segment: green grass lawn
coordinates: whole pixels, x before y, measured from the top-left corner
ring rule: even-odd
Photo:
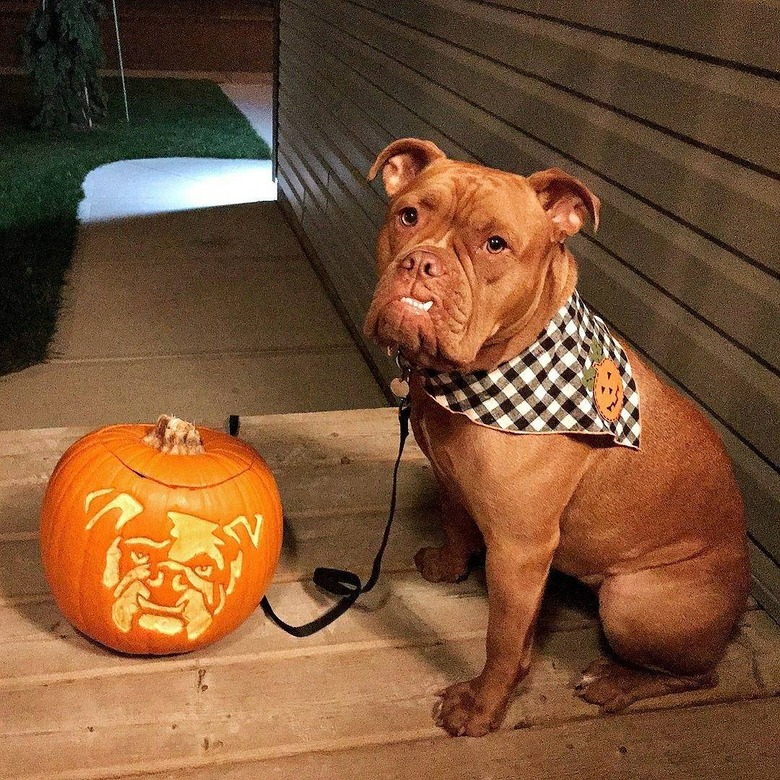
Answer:
[[[0,375],[43,361],[54,333],[65,275],[70,263],[75,242],[77,205],[83,196],[81,184],[88,173],[102,164],[128,159],[174,157],[197,157],[266,159],[271,155],[267,145],[256,135],[246,119],[213,82],[166,79],[129,79],[128,84],[131,121],[126,124],[119,79],[107,78],[108,118],[92,132],[45,133],[28,129],[32,115],[27,78],[20,76],[0,76]]]

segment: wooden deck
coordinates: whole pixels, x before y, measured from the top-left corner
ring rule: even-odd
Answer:
[[[428,464],[412,443],[401,470],[398,516],[379,587],[362,604],[321,633],[304,640],[289,638],[258,613],[232,635],[196,654],[156,659],[121,657],[88,641],[65,622],[50,598],[41,571],[37,543],[38,512],[46,480],[60,455],[84,430],[56,429],[0,434],[0,778],[174,778],[184,780],[395,778],[747,778],[775,778],[780,756],[780,629],[755,604],[746,614],[722,664],[717,688],[637,703],[621,715],[605,716],[573,695],[572,682],[579,671],[598,654],[600,638],[593,603],[569,582],[555,581],[546,600],[533,669],[517,694],[502,730],[482,739],[451,739],[433,725],[431,714],[438,688],[481,669],[487,612],[484,588],[478,575],[456,586],[433,586],[413,571],[412,555],[420,545],[437,540],[435,492]],[[383,527],[397,442],[394,411],[381,410],[244,418],[241,435],[262,453],[277,474],[288,520],[283,556],[269,598],[289,622],[303,621],[320,612],[328,601],[307,583],[316,564],[368,570]]]

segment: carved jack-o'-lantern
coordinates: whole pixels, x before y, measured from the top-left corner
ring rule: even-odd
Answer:
[[[241,624],[257,606],[274,573],[282,544],[282,508],[276,484],[268,467],[251,447],[221,432],[196,428],[176,418],[161,417],[155,427],[140,425],[109,426],[89,434],[70,447],[57,464],[46,491],[41,516],[41,549],[46,576],[58,606],[74,626],[102,644],[126,653],[165,654],[188,651],[217,640]]]
[[[604,359],[595,365],[595,375],[593,387],[593,395],[597,410],[602,417],[610,422],[615,422],[619,419],[624,401],[624,391],[623,382],[617,365],[610,359]]]

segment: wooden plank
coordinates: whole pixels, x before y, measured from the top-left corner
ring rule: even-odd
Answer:
[[[287,159],[294,164],[297,176],[307,192],[303,221],[305,220],[310,210],[316,209],[324,214],[326,206],[327,176],[323,170],[319,169],[317,164],[300,153],[298,139],[293,140],[291,131],[292,126],[286,112],[282,111],[279,118],[279,129],[281,138],[287,137],[285,143]],[[280,89],[280,100],[286,89],[283,85]]]
[[[780,645],[777,641],[778,635],[778,622],[774,620],[763,610],[754,610],[746,613],[741,630],[745,636],[749,634],[754,662],[754,673],[761,688],[771,695],[780,695]]]
[[[365,182],[365,175],[376,154],[376,150],[386,143],[384,132],[370,115],[366,114],[347,97],[342,95],[336,85],[326,80],[326,76],[318,70],[322,63],[307,62],[301,59],[285,64],[285,72],[289,74],[290,86],[286,99],[298,107],[299,119],[321,131],[331,132],[331,120],[342,142],[340,146],[345,150],[343,158],[349,161],[351,174]],[[318,108],[320,116],[324,115],[329,121],[328,126],[319,125],[314,121],[317,115],[312,112],[311,108]],[[322,153],[326,154],[330,151],[323,148]],[[309,106],[311,100],[315,106]]]
[[[493,780],[515,780],[520,777],[620,780],[635,778],[656,780],[772,780],[778,761],[780,702],[776,698],[751,702],[598,718],[552,727],[504,731],[478,740],[435,739],[356,746],[338,751],[320,751],[272,759],[246,757],[239,763],[225,763],[204,759],[199,765],[177,770],[175,774],[141,774],[136,780],[160,780],[165,777],[178,780],[242,780],[271,775],[277,780],[321,780],[325,778],[355,779],[380,776],[384,780],[407,780],[411,778],[466,780],[487,776]]]
[[[208,657],[183,657],[178,668],[152,660],[140,670],[116,669],[115,673],[2,689],[5,739],[0,744],[0,762],[14,777],[39,776],[49,773],[121,774],[129,769],[142,770],[163,758],[163,766],[186,766],[207,755],[217,761],[255,750],[269,756],[371,743],[441,736],[431,718],[435,691],[452,681],[477,674],[483,662],[484,638],[440,640],[410,647],[341,646],[323,654],[305,649],[210,663]],[[599,654],[600,634],[595,627],[541,635],[534,663],[508,713],[504,729],[549,725],[595,716],[595,708],[572,695],[571,684],[584,665]],[[754,698],[767,695],[753,673],[751,639],[744,628],[739,640],[731,645],[720,668],[721,681],[717,688],[638,702],[631,709],[644,711]],[[74,751],[72,738],[83,734],[81,746]]]
[[[759,457],[731,433],[718,426],[718,430],[734,462],[735,475],[742,489],[745,509],[751,533],[763,546],[767,554],[774,557],[775,567],[780,561],[780,539],[777,534],[777,530],[780,526],[780,473]],[[780,571],[778,571],[775,580],[777,596],[780,600]],[[780,603],[773,609],[767,608],[780,619]]]
[[[373,592],[362,596],[356,608],[347,612],[334,627],[301,641],[294,639],[267,620],[259,608],[237,631],[197,655],[200,665],[226,664],[300,652],[307,654],[343,651],[345,644],[357,648],[411,647],[443,640],[484,638],[487,627],[487,605],[484,575],[481,569],[464,582],[454,585],[426,583],[417,572],[385,572]],[[144,674],[165,669],[176,670],[190,665],[192,657],[173,656],[154,660],[114,654],[87,639],[68,624],[51,598],[45,597],[0,607],[0,689],[49,684],[64,679],[72,681],[122,673]],[[541,635],[596,627],[598,620],[598,607],[592,593],[566,576],[552,574],[538,619]],[[311,582],[283,582],[277,578],[267,594],[276,611],[291,624],[303,624],[323,613],[333,600],[312,587]],[[776,668],[780,649],[772,639],[774,630],[753,602],[740,623],[750,635],[763,686],[772,691],[780,685]]]
[[[595,241],[635,269],[652,283],[751,353],[775,368],[780,364],[780,338],[771,323],[777,316],[777,307],[780,300],[780,282],[762,270],[745,263],[730,253],[691,231],[680,228],[645,204],[625,194],[606,182],[594,182],[594,186],[606,202],[601,225]],[[741,317],[729,316],[733,311],[741,311]]]
[[[280,186],[287,194],[288,201],[292,206],[297,217],[299,225],[303,215],[303,211],[305,204],[305,197],[303,189],[294,166],[289,160],[280,143],[278,152],[279,164],[278,181]]]
[[[287,635],[266,619],[260,608],[237,631],[197,655],[201,666],[300,653],[342,652],[347,643],[355,649],[402,647],[434,643],[444,639],[484,638],[487,627],[487,604],[482,572],[457,585],[431,585],[416,572],[385,572],[375,589],[361,598],[356,608],[347,612],[334,627],[301,641]],[[64,679],[77,680],[122,673],[144,674],[163,669],[175,670],[191,665],[192,657],[176,656],[154,660],[118,655],[96,645],[70,626],[49,598],[0,607],[0,690],[46,684]],[[540,629],[546,633],[595,627],[598,615],[593,595],[567,578],[552,577],[540,616]],[[276,611],[287,621],[297,625],[316,618],[333,600],[315,589],[310,582],[282,582],[278,578],[267,594]]]
[[[29,597],[0,608],[0,765],[9,779],[114,777],[143,772],[186,772],[190,767],[254,760],[278,761],[286,756],[413,740],[458,744],[444,737],[429,717],[436,689],[453,680],[475,674],[482,664],[487,616],[484,587],[479,577],[458,585],[432,586],[410,572],[410,552],[398,572],[390,565],[376,592],[326,631],[304,640],[291,639],[257,614],[223,641],[188,656],[155,659],[122,657],[91,644],[65,624],[50,600]],[[298,513],[290,519],[289,544],[270,596],[279,613],[294,623],[312,618],[328,601],[305,584],[285,581],[287,567],[310,567],[310,562],[366,568],[365,550],[373,550],[384,511],[346,517],[340,509],[366,504],[368,485],[381,483],[396,449],[394,409],[295,415],[243,419],[242,437],[266,453]],[[595,717],[595,708],[572,696],[571,685],[579,670],[599,653],[601,640],[593,600],[558,579],[545,600],[533,669],[511,706],[503,733],[508,736],[566,723],[567,728]],[[675,719],[679,708],[771,696],[780,690],[780,630],[760,612],[747,613],[720,669],[721,683],[716,689],[635,704],[633,718],[661,707]],[[391,565],[395,554],[437,539],[430,472],[419,450],[412,446],[400,483],[409,489],[388,552]],[[5,459],[8,481],[30,470],[44,473],[76,434],[55,430],[49,439],[40,431],[37,462],[32,441],[11,433],[0,435],[0,454],[4,443],[17,454]],[[12,566],[0,564],[3,588],[14,574]],[[35,555],[28,550],[17,557],[28,565]],[[9,466],[17,457],[27,462],[16,472]]]
[[[283,155],[280,152],[277,157],[278,175],[277,181],[278,189],[278,201],[281,207],[291,215],[290,219],[299,222],[302,216],[302,208],[290,183],[290,178],[295,176],[294,171],[281,159]]]
[[[362,598],[359,606],[345,614],[334,627],[300,641],[283,632],[268,620],[259,608],[237,631],[198,654],[151,659],[119,655],[92,643],[73,629],[50,600],[0,609],[0,649],[0,690],[46,685],[63,680],[78,681],[119,674],[147,674],[190,668],[196,662],[199,666],[228,665],[241,661],[259,663],[268,658],[345,652],[347,645],[356,650],[404,647],[434,643],[444,638],[457,639],[480,638],[486,631],[487,609],[484,588],[477,580],[455,586],[433,586],[415,574],[387,574],[374,592]],[[280,615],[293,624],[303,623],[321,614],[332,601],[306,583],[277,583],[269,589],[268,597]],[[570,630],[594,624],[595,613],[576,610],[557,602],[548,609],[546,623],[553,630]]]
[[[288,489],[284,481],[289,480],[291,492],[295,489],[295,470],[303,472],[335,465],[359,468],[360,463],[387,463],[386,468],[390,468],[397,452],[398,442],[397,415],[395,408],[389,408],[321,413],[300,413],[241,418],[240,438],[255,447],[276,474],[283,488]],[[34,519],[40,506],[45,486],[58,460],[68,447],[89,430],[69,428],[32,431],[0,431],[0,533],[34,532],[38,524]],[[424,457],[411,438],[405,448],[404,461],[423,463]],[[304,509],[296,498],[286,511],[293,516]],[[331,497],[325,496],[324,500],[337,499],[340,494],[337,489]]]
[[[383,219],[386,208],[386,200],[367,185],[367,174],[377,154],[387,143],[388,135],[346,97],[341,97],[332,85],[325,81],[315,69],[301,67],[298,80],[289,97],[297,111],[298,121],[304,131],[307,126],[319,137],[326,133],[326,143],[318,142],[316,150],[331,168],[331,172],[351,195],[354,208],[364,213],[366,221],[359,229],[371,242]],[[353,130],[360,126],[362,137],[358,137]],[[373,244],[370,248],[373,254]]]
[[[279,470],[277,476],[287,520],[283,553],[277,573],[278,579],[296,579],[309,576],[316,565],[353,567],[361,571],[371,567],[370,550],[376,549],[390,500],[391,464],[362,464],[354,463],[336,468],[329,466],[312,470],[295,469],[293,473]],[[437,494],[428,464],[405,463],[399,471],[398,510],[393,542],[387,554],[387,567],[410,567],[413,554],[423,544],[439,539],[436,521]],[[4,535],[0,547],[0,601],[38,595],[47,592],[41,567],[37,534],[38,506],[26,520],[31,531]]]
[[[476,5],[465,0],[399,0],[390,5],[377,0],[358,0],[358,4],[451,44],[625,114],[768,171],[780,171],[780,148],[765,141],[773,136],[780,99],[780,88],[776,81],[656,49],[650,49],[625,40],[491,6]]]
[[[52,460],[56,462],[67,447],[78,439],[90,432],[90,429],[82,427],[65,427],[57,428],[32,429],[21,431],[0,431],[0,458],[23,456],[32,454],[42,464],[49,464]],[[0,479],[4,479],[7,472],[9,461],[2,460],[0,468]]]
[[[387,144],[389,135],[373,116],[365,112],[354,100],[352,86],[334,77],[320,57],[315,63],[298,60],[286,67],[295,74],[295,89],[311,96],[319,107],[326,109],[323,113],[333,122],[322,126],[330,134],[333,128],[336,132],[333,145],[341,150],[343,159],[347,161],[351,174],[362,183],[360,200],[365,194],[366,175],[378,152]],[[384,212],[383,199],[377,196],[377,203],[382,203],[382,208],[375,212],[374,216],[381,220]],[[308,109],[301,118],[310,122],[314,118]]]
[[[354,321],[359,324],[365,314],[367,300],[375,283],[373,246],[376,230],[375,223],[380,220],[385,206],[366,184],[364,176],[374,156],[359,143],[351,139],[351,131],[336,118],[316,94],[318,90],[308,77],[301,76],[285,97],[286,107],[297,120],[294,124],[296,141],[306,146],[305,156],[320,157],[327,170],[327,206],[323,232],[318,232],[314,240],[318,247],[326,244],[338,248],[338,262],[329,266],[338,270],[331,280],[335,285],[344,306]],[[328,139],[320,135],[317,125],[328,128]]]
[[[702,56],[727,61],[731,66],[766,70],[776,74],[780,71],[775,43],[780,37],[780,14],[773,0],[719,0],[716,8],[707,0],[696,0],[683,4],[664,6],[662,14],[651,6],[641,10],[626,0],[608,0],[593,8],[585,7],[573,0],[547,0],[542,7],[536,0],[499,0],[498,5],[557,20],[667,48],[678,49],[693,56]]]
[[[365,312],[365,300],[370,298],[370,291],[373,286],[373,260],[363,244],[357,240],[353,232],[346,228],[340,233],[332,224],[333,194],[329,187],[327,197],[327,204],[324,210],[318,207],[309,209],[305,216],[305,221],[302,225],[311,241],[316,241],[321,248],[319,260],[333,270],[328,281],[336,287],[343,303],[351,314],[358,330]],[[332,238],[329,242],[325,238]]]
[[[780,183],[622,116],[501,66],[361,9],[357,10],[339,5],[328,7],[327,20],[432,82],[437,83],[514,126],[595,173],[603,175],[629,191],[653,203],[707,235],[765,265],[773,262],[777,240],[776,229],[780,207]],[[402,102],[416,101],[417,91],[397,93]]]
[[[375,409],[254,416],[241,417],[240,437],[262,452],[273,468],[291,461],[334,465],[345,457],[352,461],[394,461],[398,446],[397,409],[388,407]],[[425,457],[411,438],[405,448],[404,460],[421,460]]]

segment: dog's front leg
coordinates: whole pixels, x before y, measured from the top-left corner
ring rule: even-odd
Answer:
[[[442,692],[437,724],[455,736],[481,736],[500,727],[514,688],[528,671],[535,622],[558,538],[557,527],[544,539],[487,540],[486,568],[489,608],[486,663],[481,673],[474,679],[451,686]]]
[[[454,500],[448,493],[443,481],[440,481],[442,512],[442,523],[446,541],[443,547],[424,547],[417,552],[414,559],[416,567],[423,577],[430,582],[457,582],[466,578],[469,572],[469,562],[473,555],[480,552],[484,546],[481,532],[462,504]]]

